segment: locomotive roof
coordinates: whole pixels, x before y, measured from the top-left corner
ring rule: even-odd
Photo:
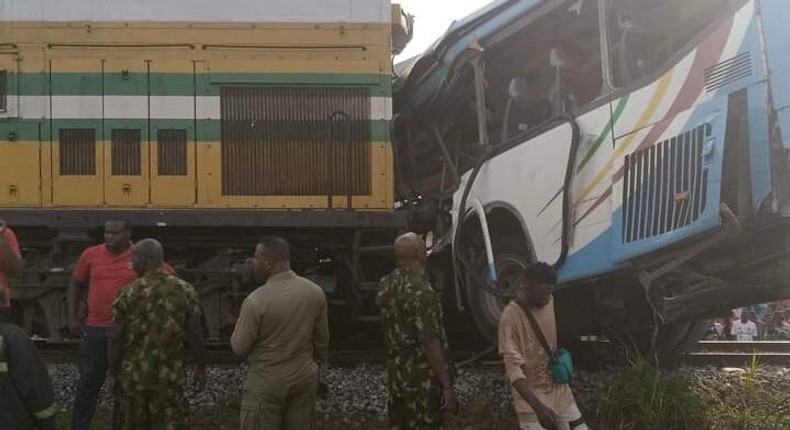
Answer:
[[[308,22],[390,23],[390,0],[181,0],[67,0],[0,0],[0,21],[13,22],[82,22],[87,21],[140,22],[272,22],[285,23]]]

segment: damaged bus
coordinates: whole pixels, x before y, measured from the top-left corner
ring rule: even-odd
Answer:
[[[640,344],[670,355],[695,342],[707,328],[706,320],[733,308],[790,296],[790,183],[788,179],[790,135],[790,37],[783,27],[790,21],[790,4],[782,0],[502,0],[455,24],[426,54],[399,65],[395,93],[394,135],[400,196],[419,209],[423,230],[434,232],[434,268],[446,262],[446,284],[458,309],[469,309],[479,330],[493,336],[500,311],[513,289],[514,270],[535,260],[553,263],[562,283],[556,295],[561,334],[566,338],[586,335],[631,338]]]

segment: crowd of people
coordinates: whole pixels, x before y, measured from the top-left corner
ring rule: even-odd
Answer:
[[[761,305],[750,308],[737,309],[732,311],[730,317],[714,320],[706,336],[707,340],[731,340],[745,342],[763,340],[790,341],[790,324],[787,319],[790,315],[790,309],[787,302],[779,302],[766,305]]]
[[[118,220],[105,223],[104,244],[84,250],[77,264],[68,289],[69,330],[81,340],[78,359],[80,376],[71,419],[71,430],[87,430],[91,425],[101,387],[107,382],[114,396],[113,429],[187,429],[188,411],[185,400],[185,353],[194,359],[196,392],[206,387],[201,310],[195,288],[177,276],[165,260],[162,244],[151,238],[132,243],[130,224]],[[265,237],[258,243],[254,257],[254,272],[261,285],[244,300],[231,340],[232,350],[246,360],[248,367],[241,400],[240,423],[241,429],[302,430],[313,428],[315,403],[330,344],[326,298],[321,287],[291,271],[289,243],[278,237]],[[376,300],[384,318],[384,339],[388,359],[389,421],[391,430],[438,430],[455,417],[461,407],[454,388],[456,373],[449,356],[439,292],[432,287],[426,272],[426,244],[420,236],[408,232],[393,243],[397,267],[381,280]],[[505,377],[512,389],[514,405],[521,430],[588,430],[564,375],[571,371],[558,348],[552,291],[557,281],[553,267],[540,263],[525,267],[519,275],[516,299],[504,310],[499,329],[499,351],[504,361]],[[0,392],[0,430],[29,428],[54,429],[53,387],[45,366],[28,336],[13,323],[8,277],[21,272],[23,264],[14,232],[0,220]],[[80,297],[87,290],[86,314],[81,314]]]

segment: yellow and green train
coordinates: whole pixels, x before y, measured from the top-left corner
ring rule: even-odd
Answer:
[[[73,0],[66,5],[56,0],[0,0],[0,215],[19,233],[28,268],[14,286],[16,303],[28,328],[58,339],[65,327],[63,295],[69,270],[80,250],[96,240],[105,219],[123,218],[132,221],[136,236],[157,236],[167,243],[168,256],[201,291],[210,336],[218,340],[232,323],[236,305],[247,289],[240,275],[243,260],[260,234],[279,233],[293,241],[298,266],[323,282],[337,305],[348,306],[355,318],[365,317],[365,290],[377,274],[362,271],[363,261],[379,259],[384,244],[407,223],[406,217],[395,209],[393,154],[390,138],[392,111],[392,56],[410,39],[410,21],[388,0],[213,1],[209,0]]]

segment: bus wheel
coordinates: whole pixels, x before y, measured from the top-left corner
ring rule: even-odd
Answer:
[[[483,288],[469,274],[465,277],[469,307],[476,326],[482,335],[491,340],[496,340],[499,318],[503,309],[514,295],[517,277],[521,269],[525,268],[529,263],[523,254],[524,245],[520,244],[518,240],[505,240],[494,244],[495,262],[498,275],[498,282],[492,288],[506,297],[495,295]],[[485,257],[474,260],[473,265],[480,279],[488,279]]]

